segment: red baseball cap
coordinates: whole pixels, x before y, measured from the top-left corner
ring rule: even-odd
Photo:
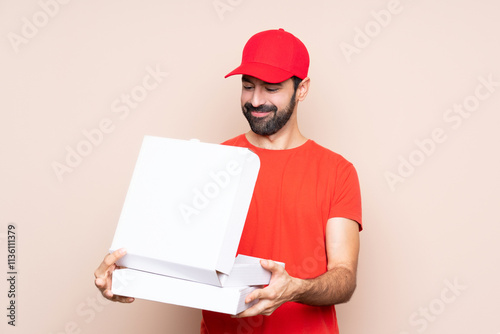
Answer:
[[[269,30],[260,32],[251,37],[246,44],[243,50],[242,60],[242,64],[224,77],[240,74],[249,75],[270,83],[277,83],[285,81],[293,76],[297,76],[301,79],[307,77],[309,65],[309,55],[305,46],[300,40],[290,33],[281,28],[276,30]]]

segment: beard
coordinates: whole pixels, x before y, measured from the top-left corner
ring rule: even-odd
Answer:
[[[261,105],[255,108],[249,101],[242,106],[242,111],[248,122],[252,131],[258,135],[269,136],[278,132],[288,121],[292,115],[296,104],[295,99],[296,93],[295,91],[288,105],[283,110],[278,110],[275,105]],[[256,117],[251,114],[253,112],[271,112],[267,116],[261,117]]]

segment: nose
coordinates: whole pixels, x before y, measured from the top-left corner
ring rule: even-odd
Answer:
[[[250,101],[253,107],[257,107],[261,105],[265,104],[265,99],[260,87],[255,87],[255,88],[252,93],[252,95]]]

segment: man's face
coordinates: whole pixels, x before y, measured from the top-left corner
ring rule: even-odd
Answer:
[[[259,135],[268,136],[275,134],[286,124],[292,115],[296,104],[296,92],[293,86],[293,80],[289,79],[283,82],[275,84],[265,82],[254,77],[242,75],[242,93],[241,98],[242,110],[253,132]]]

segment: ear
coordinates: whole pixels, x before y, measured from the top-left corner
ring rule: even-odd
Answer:
[[[296,95],[297,101],[303,101],[306,97],[308,93],[310,84],[310,79],[311,78],[307,77],[302,80],[302,81],[298,86]]]

